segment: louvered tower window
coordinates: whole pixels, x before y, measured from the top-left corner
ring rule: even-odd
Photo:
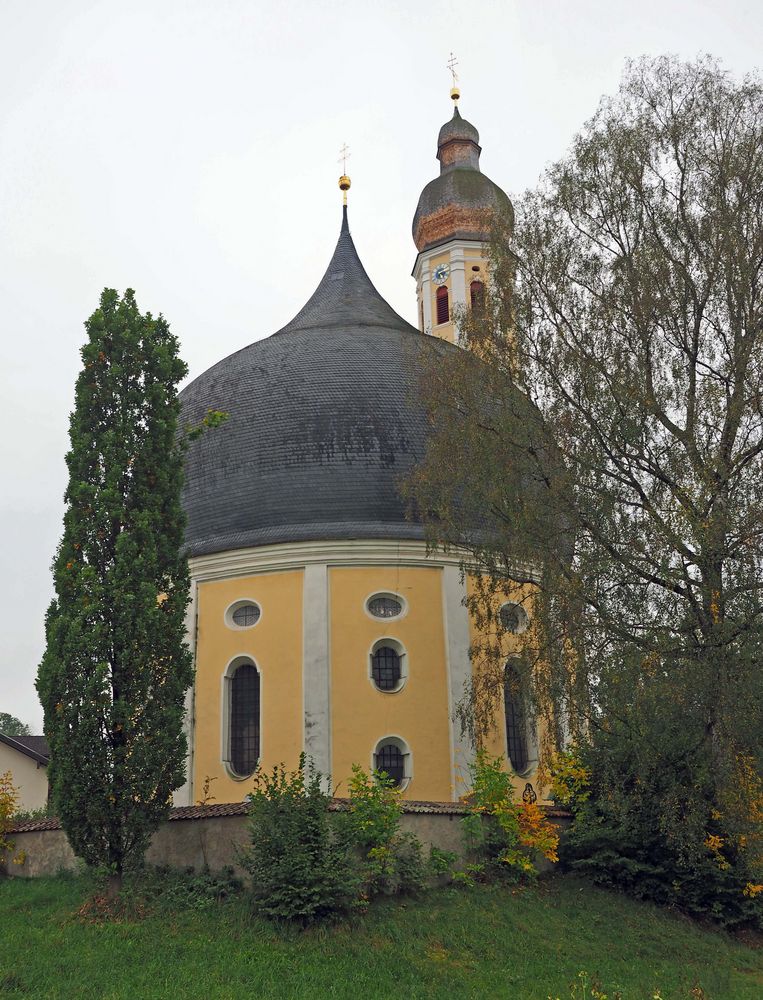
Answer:
[[[436,295],[436,303],[437,321],[438,325],[449,322],[449,296],[447,287],[443,286],[438,288]]]
[[[473,280],[470,284],[470,297],[472,309],[476,311],[483,311],[485,302],[484,287],[482,282],[478,280]]]

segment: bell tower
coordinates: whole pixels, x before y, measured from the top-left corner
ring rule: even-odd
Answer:
[[[440,163],[440,175],[425,186],[419,199],[412,225],[413,238],[418,251],[412,274],[416,281],[419,329],[454,343],[459,343],[457,313],[476,306],[484,295],[488,280],[487,247],[491,213],[508,214],[513,222],[513,208],[506,193],[481,172],[479,162],[481,152],[478,129],[460,116],[458,104],[460,93],[456,85],[453,56],[448,66],[455,77],[451,97],[454,102],[454,116],[440,128],[436,155]]]

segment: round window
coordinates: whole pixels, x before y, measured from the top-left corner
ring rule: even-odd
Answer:
[[[403,611],[403,604],[400,599],[390,594],[377,594],[368,599],[367,608],[369,614],[375,618],[384,619],[388,619],[395,618],[401,615]]]
[[[252,627],[257,624],[261,616],[261,610],[259,606],[252,601],[243,600],[235,603],[228,610],[226,614],[226,619],[229,627],[243,629]]]
[[[527,629],[529,624],[529,618],[526,611],[521,605],[513,603],[506,603],[500,608],[499,617],[501,625],[506,631],[516,634],[524,633]]]

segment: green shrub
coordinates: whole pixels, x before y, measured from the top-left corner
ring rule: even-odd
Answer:
[[[658,746],[653,748],[651,764],[628,749],[627,734],[619,732],[617,741],[598,734],[575,752],[580,765],[590,775],[583,793],[572,799],[573,823],[562,842],[561,859],[564,866],[593,878],[594,883],[623,890],[634,896],[680,909],[693,917],[710,918],[728,928],[763,927],[763,894],[758,871],[754,869],[743,838],[734,838],[721,810],[705,799],[702,764],[686,753],[679,767],[669,761]],[[676,817],[674,824],[666,823],[666,804],[671,804]]]
[[[467,849],[474,859],[460,877],[463,882],[496,878],[515,880],[538,874],[533,858],[539,853],[551,861],[557,861],[556,850],[559,838],[556,829],[536,803],[515,802],[512,778],[500,757],[492,758],[482,748],[477,753],[471,769],[473,790],[469,800],[470,810],[462,822]]]
[[[254,790],[249,797],[249,830],[251,842],[241,854],[240,862],[252,877],[251,893],[256,909],[269,919],[291,921],[305,925],[354,910],[360,903],[360,883],[351,856],[333,829],[328,810],[330,799],[321,789],[322,776],[317,772],[306,773],[306,760],[303,753],[296,771],[286,772],[283,765],[274,767],[270,774],[256,773]]]
[[[425,889],[429,876],[441,876],[447,873],[455,857],[443,851],[430,852],[429,858],[425,859],[423,845],[413,833],[401,831],[400,824],[403,811],[401,793],[386,773],[377,771],[370,774],[358,765],[353,765],[349,788],[349,810],[338,818],[343,838],[350,851],[354,851],[360,860],[360,868],[366,897],[370,898],[376,895],[417,894]]]

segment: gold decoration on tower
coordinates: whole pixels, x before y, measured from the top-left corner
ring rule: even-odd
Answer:
[[[342,164],[343,173],[339,180],[339,187],[343,194],[343,204],[347,206],[347,192],[351,186],[351,181],[346,172],[346,160],[350,155],[348,146],[345,144],[341,147],[339,160]]]
[[[458,62],[452,50],[447,65],[452,77],[453,85],[450,92],[451,99],[455,102],[458,102],[460,95],[460,91],[456,84],[458,77],[455,68]]]

